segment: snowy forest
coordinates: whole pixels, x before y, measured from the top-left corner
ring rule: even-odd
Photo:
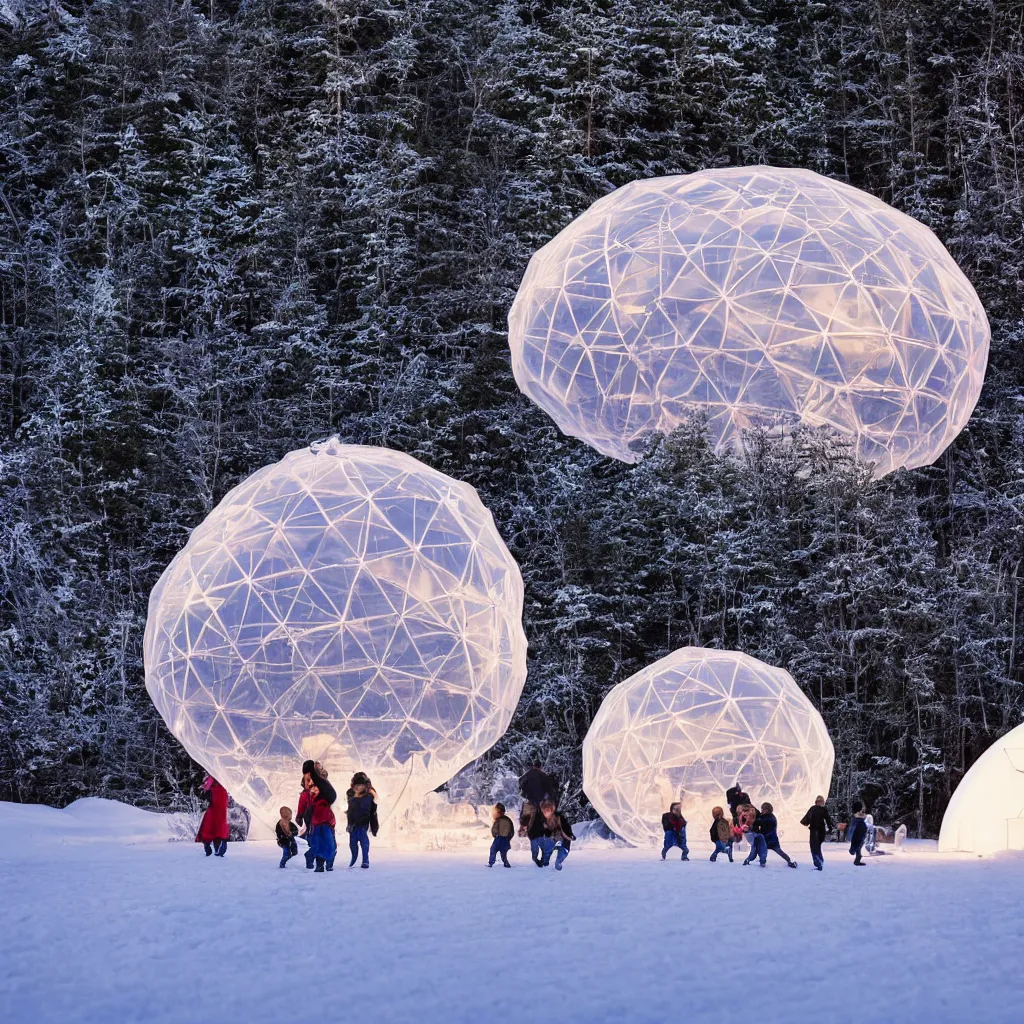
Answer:
[[[580,787],[580,742],[604,694],[616,683],[682,644],[736,648],[788,669],[822,712],[836,745],[835,799],[865,795],[880,822],[905,821],[913,834],[935,835],[950,793],[975,758],[1024,714],[1019,573],[1024,552],[1024,376],[1022,302],[1024,3],[975,0],[0,0],[0,799],[64,804],[82,795],[110,796],[148,807],[180,807],[203,776],[165,729],[143,686],[142,645],[150,588],[192,530],[235,483],[285,453],[336,432],[346,441],[395,447],[477,487],[524,574],[530,658],[526,690],[510,729],[478,772],[520,771],[536,753],[567,782],[572,811],[591,815]],[[974,284],[989,314],[994,338],[986,386],[971,424],[935,466],[873,480],[840,443],[814,432],[751,438],[743,457],[713,454],[698,418],[627,467],[567,437],[517,390],[510,367],[505,318],[530,255],[598,197],[635,178],[754,163],[811,168],[871,192],[933,228]]]

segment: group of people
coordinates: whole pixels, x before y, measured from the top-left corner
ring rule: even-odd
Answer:
[[[546,868],[554,857],[555,870],[561,871],[575,837],[566,815],[558,808],[559,786],[536,761],[518,782],[523,799],[517,828],[501,802],[493,806],[488,867],[493,867],[499,857],[506,868],[511,867],[508,857],[515,835],[529,839],[532,863]],[[315,872],[332,872],[337,852],[336,821],[333,808],[338,796],[322,763],[309,759],[302,765],[302,786],[294,821],[291,807],[281,807],[275,835],[282,854],[279,866],[285,868],[289,860],[298,855],[298,838],[306,839],[305,864]],[[711,863],[724,853],[732,863],[736,844],[746,842],[749,847],[744,866],[756,860],[765,868],[769,851],[776,853],[792,869],[798,865],[781,847],[773,804],[764,801],[758,810],[738,781],[725,794],[729,817],[721,805],[713,807],[709,837],[713,844]],[[370,836],[378,835],[377,795],[368,776],[362,771],[354,773],[347,794],[346,820],[351,868],[361,859],[361,868],[369,869]],[[209,775],[203,785],[210,801],[195,840],[203,845],[207,856],[225,856],[228,837],[228,792]],[[809,829],[810,853],[815,870],[824,870],[823,842],[835,826],[822,795],[817,797],[800,822]],[[681,861],[688,861],[687,824],[678,801],[661,817],[664,834],[663,861],[674,847],[681,850]],[[869,831],[863,804],[856,800],[846,832],[855,866],[863,866],[862,852]]]
[[[289,860],[298,854],[297,838],[306,838],[305,865],[316,873],[332,871],[337,853],[336,820],[333,807],[338,795],[329,780],[327,770],[319,761],[306,760],[302,767],[302,785],[296,813],[298,824],[292,820],[292,810],[286,806],[280,808],[280,818],[276,826],[277,843],[283,850],[279,867],[285,868]],[[346,830],[349,837],[350,869],[361,859],[362,869],[369,869],[370,834],[376,838],[379,828],[375,791],[369,778],[364,772],[358,771],[352,777],[346,795]]]
[[[709,837],[715,846],[709,860],[715,862],[722,852],[733,862],[734,845],[746,841],[750,850],[742,863],[747,866],[756,859],[765,868],[769,851],[776,853],[792,869],[798,864],[782,849],[778,834],[778,822],[771,802],[763,802],[759,809],[754,806],[749,796],[738,782],[725,792],[731,818],[727,818],[722,806],[713,807]],[[818,796],[800,822],[808,828],[811,859],[816,870],[823,871],[824,859],[821,845],[835,826],[830,816],[823,796]],[[675,802],[662,817],[664,840],[661,856],[663,861],[671,849],[678,847],[681,851],[681,861],[689,860],[686,836],[687,823],[681,812],[681,803]],[[853,803],[853,817],[846,830],[855,866],[863,866],[862,852],[867,834],[866,812],[861,801]]]
[[[554,855],[556,870],[561,871],[575,837],[570,822],[558,806],[560,792],[557,782],[543,770],[539,760],[535,762],[519,781],[523,801],[520,811],[518,835],[529,839],[532,862],[538,867],[547,867]],[[492,841],[488,865],[493,866],[499,853],[505,867],[511,867],[507,855],[516,829],[506,814],[504,805],[499,803],[493,809]]]
[[[333,806],[337,799],[336,790],[329,780],[326,768],[319,761],[307,760],[302,764],[302,782],[295,816],[290,807],[281,806],[275,830],[277,845],[283,850],[279,867],[285,868],[289,860],[298,855],[298,838],[306,840],[305,868],[321,873],[332,871],[337,853],[336,822]],[[369,869],[370,836],[376,836],[379,829],[375,789],[365,772],[355,772],[346,795],[346,830],[349,837],[350,867],[354,867],[361,857],[361,868]],[[210,801],[195,840],[203,844],[207,855],[225,856],[229,834],[227,817],[228,794],[221,784],[208,775],[203,785]]]

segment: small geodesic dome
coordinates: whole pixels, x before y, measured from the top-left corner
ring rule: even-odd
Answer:
[[[980,854],[990,854],[1006,850],[1024,851],[1024,724],[1013,729],[990,746],[969,769],[954,792],[944,815],[939,836],[939,852],[970,852]]]
[[[706,415],[711,438],[719,450],[740,447],[744,429],[796,424],[830,428],[853,443],[859,456],[881,473],[932,463],[964,427],[978,399],[986,367],[991,332],[979,296],[930,229],[863,191],[806,170],[751,166],[636,181],[602,197],[532,257],[508,317],[514,375],[521,389],[552,417],[563,431],[622,461],[637,461],[631,445],[654,431],[668,433],[696,410]]]
[[[687,647],[678,650],[612,688],[594,718],[583,744],[583,787],[589,799],[610,829],[636,846],[662,840],[661,816],[673,801],[681,801],[683,815],[692,824],[690,839],[706,836],[713,805],[725,805],[725,791],[738,780],[755,803],[772,802],[782,830],[793,827],[818,795],[828,796],[835,753],[822,718],[788,673],[739,652]]]
[[[526,642],[521,623],[523,589],[522,576],[474,489],[393,450],[342,444],[335,437],[258,471],[228,494],[191,536],[152,591],[145,640],[146,685],[155,705],[187,751],[258,817],[270,825],[283,805],[296,806],[303,759],[322,760],[342,794],[351,771],[366,770],[380,795],[382,819],[442,784],[495,743],[508,726],[524,685]]]

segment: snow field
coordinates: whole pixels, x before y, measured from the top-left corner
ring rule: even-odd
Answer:
[[[20,1024],[243,1022],[317,1020],[431,1024],[471,1022],[755,1020],[759,1022],[1020,1022],[1018,990],[1024,860],[1013,856],[983,860],[914,852],[875,859],[855,870],[844,846],[826,844],[826,871],[812,871],[805,845],[787,844],[802,865],[794,872],[771,854],[767,868],[671,856],[594,844],[573,850],[562,873],[533,867],[526,851],[514,850],[512,870],[485,867],[486,853],[411,853],[371,847],[371,871],[349,870],[342,850],[334,874],[313,875],[298,858],[280,871],[276,844],[230,844],[226,859],[205,858],[199,845],[162,840],[167,820],[128,807],[94,814],[96,827],[58,828],[65,812],[0,804],[0,883],[7,926],[0,930],[0,1020]],[[112,823],[135,836],[121,843]]]

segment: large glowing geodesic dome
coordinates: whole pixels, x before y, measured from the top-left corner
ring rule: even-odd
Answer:
[[[738,780],[755,804],[772,803],[782,831],[792,828],[818,795],[828,796],[835,752],[821,716],[788,673],[739,652],[685,646],[612,688],[598,710],[583,743],[583,788],[592,803],[611,830],[636,846],[662,841],[661,816],[673,801],[681,801],[683,816],[700,827],[690,835],[699,839],[711,821],[711,807],[725,804],[725,791]]]
[[[145,642],[146,685],[155,705],[186,750],[262,821],[273,824],[282,805],[295,806],[304,758],[322,760],[343,793],[350,772],[366,770],[380,795],[382,818],[433,790],[493,745],[508,726],[524,685],[526,644],[521,622],[523,590],[522,576],[474,489],[393,450],[340,444],[334,437],[258,471],[228,494],[194,533],[164,573],[151,595]]]
[[[991,745],[969,769],[952,795],[943,818],[939,839],[939,852],[967,852],[985,855],[1007,850],[1024,851],[1024,725],[1019,725]]]
[[[759,166],[708,171],[633,182],[600,199],[532,257],[509,315],[513,371],[519,386],[567,432],[617,460],[637,461],[631,445],[655,431],[668,433],[696,410],[703,411],[718,450],[740,446],[744,429],[800,423],[832,429],[852,441],[860,458],[875,465],[876,474],[932,463],[962,429],[976,404],[985,375],[990,335],[986,314],[973,288],[936,236],[922,224],[856,188],[807,171]]]

